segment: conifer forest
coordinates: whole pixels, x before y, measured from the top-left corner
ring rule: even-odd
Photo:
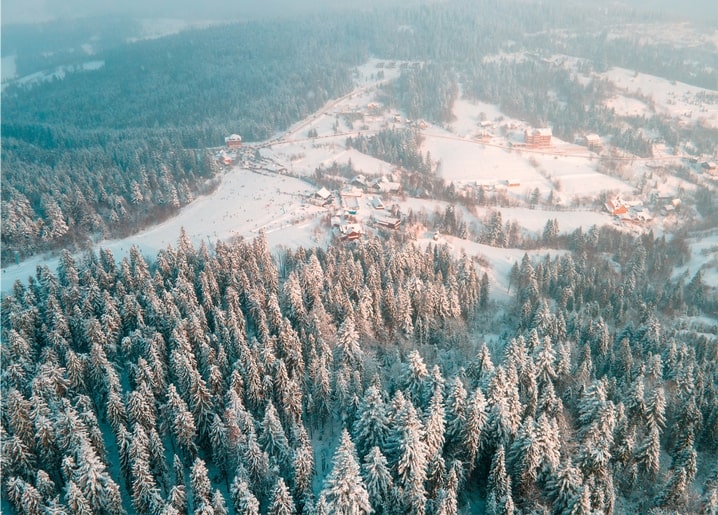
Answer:
[[[274,259],[262,238],[196,249],[184,238],[148,263],[136,248],[119,263],[105,250],[76,261],[66,252],[56,274],[42,267],[28,285],[18,284],[3,301],[3,489],[7,500],[21,513],[456,513],[468,496],[477,496],[487,513],[611,513],[635,501],[641,511],[714,513],[718,502],[715,456],[718,433],[715,346],[703,332],[716,329],[667,326],[660,321],[676,310],[713,310],[700,278],[659,290],[650,278],[666,275],[682,250],[649,235],[636,239],[595,230],[571,235],[577,250],[553,259],[525,260],[514,270],[513,305],[505,316],[505,346],[490,347],[472,338],[472,331],[491,319],[488,285],[467,257],[456,259],[443,247],[424,251],[412,245],[370,240],[354,246],[288,250]],[[607,251],[618,254],[622,269],[614,271],[601,255]]]

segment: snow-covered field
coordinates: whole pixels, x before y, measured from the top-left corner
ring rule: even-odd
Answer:
[[[208,196],[200,197],[180,211],[178,215],[156,226],[124,239],[100,241],[96,246],[111,249],[115,258],[120,259],[128,254],[131,246],[137,245],[145,256],[154,257],[158,251],[175,244],[183,227],[191,240],[197,246],[202,240],[209,244],[239,236],[253,238],[263,229],[270,245],[311,246],[324,243],[324,235],[313,230],[326,210],[303,202],[302,198],[312,191],[308,184],[298,179],[279,175],[262,175],[235,167],[225,175],[219,188]],[[26,280],[28,276],[34,274],[36,266],[45,264],[54,269],[57,264],[57,258],[39,256],[2,270],[2,291],[6,292],[11,289],[16,279]]]
[[[649,117],[653,114],[650,108],[645,103],[638,99],[621,95],[614,95],[605,102],[606,107],[613,110],[617,116],[628,117]]]
[[[615,67],[600,75],[614,84],[621,91],[629,95],[639,95],[648,97],[653,103],[656,112],[688,123],[700,121],[707,126],[718,128],[718,91],[693,86],[680,82],[672,81],[656,76]],[[648,107],[645,103],[633,98],[627,98],[619,95],[610,100],[608,105],[615,108],[617,113],[633,116],[645,114]]]

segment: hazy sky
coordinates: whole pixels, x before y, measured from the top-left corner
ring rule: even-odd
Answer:
[[[217,20],[226,19],[233,19],[280,14],[286,15],[305,10],[380,5],[385,5],[391,2],[406,4],[422,2],[421,0],[208,0],[2,0],[1,5],[2,24],[42,22],[60,18],[73,18],[112,14],[123,14],[137,17],[199,19]],[[622,3],[631,4],[643,9],[653,8],[666,12],[672,12],[680,16],[693,16],[699,19],[718,19],[718,0],[683,0],[679,2],[672,0],[623,0]],[[608,7],[614,2],[607,0],[594,0],[597,6],[604,5]],[[566,4],[565,0],[546,0],[561,4]],[[443,0],[422,0],[426,2]]]
[[[2,0],[2,24],[42,22],[60,18],[72,18],[112,14],[122,14],[143,17],[220,19],[229,18],[255,17],[261,15],[288,14],[305,10],[350,7],[388,4],[387,0],[313,0],[309,1],[295,0]]]

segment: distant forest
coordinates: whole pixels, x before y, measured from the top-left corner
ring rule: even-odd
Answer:
[[[193,248],[186,236],[148,262],[136,247],[118,263],[107,249],[75,259],[65,251],[56,274],[44,267],[2,300],[2,498],[19,513],[260,514],[486,514],[715,513],[718,508],[718,353],[716,327],[704,318],[718,307],[698,273],[689,282],[670,280],[673,267],[687,257],[680,241],[593,228],[570,235],[573,251],[517,262],[511,273],[511,302],[500,309],[490,300],[488,276],[466,255],[456,257],[447,246],[420,247],[373,239],[327,248],[284,250],[273,258],[263,238]]]
[[[610,39],[600,27],[621,22],[656,21],[656,16],[616,7],[609,13],[585,3],[565,11],[549,4],[482,1],[459,1],[401,8],[369,9],[351,14],[222,25],[132,44],[114,45],[122,33],[107,32],[105,49],[92,58],[106,63],[99,70],[68,72],[64,78],[25,86],[16,83],[3,90],[2,115],[2,264],[46,250],[85,246],[102,237],[122,236],[163,219],[217,184],[218,171],[204,149],[221,145],[226,134],[238,132],[248,141],[263,140],[352,88],[352,68],[371,56],[424,63],[403,70],[400,80],[386,91],[388,100],[412,117],[439,122],[449,121],[460,82],[465,94],[499,104],[504,111],[536,123],[551,123],[557,134],[565,138],[582,129],[612,134],[614,144],[640,155],[649,155],[651,144],[640,132],[647,122],[641,118],[617,125],[597,102],[607,93],[604,85],[578,86],[567,72],[532,58],[522,63],[484,63],[484,56],[523,49],[541,55],[569,51],[560,37],[552,38],[553,30],[568,29],[576,34],[569,53],[588,59],[598,70],[616,64],[716,88],[718,70],[691,64],[705,62],[707,49],[674,50],[644,45],[629,39]],[[699,150],[712,147],[718,134],[686,128],[677,132],[659,121],[651,121],[669,144],[691,137]],[[41,66],[42,56],[33,56],[32,70]],[[64,36],[75,44],[80,36],[72,31]],[[54,68],[57,57],[50,56],[45,64]]]

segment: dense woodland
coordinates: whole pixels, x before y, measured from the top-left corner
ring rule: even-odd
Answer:
[[[698,275],[687,284],[668,281],[673,266],[687,257],[682,243],[594,228],[570,235],[571,251],[517,263],[512,272],[512,304],[495,315],[486,274],[466,256],[454,257],[446,247],[421,248],[373,239],[345,246],[283,251],[272,257],[263,238],[194,249],[185,236],[148,262],[135,247],[119,264],[106,249],[77,260],[65,253],[56,274],[41,266],[28,284],[18,283],[2,304],[2,496],[20,513],[323,513],[452,514],[484,510],[488,513],[622,513],[631,507],[641,513],[714,513],[718,506],[718,360],[715,327],[699,315],[716,312],[717,300]],[[684,312],[695,316],[688,326],[675,317]],[[482,334],[501,335],[485,343]]]
[[[105,62],[99,70],[67,72],[64,78],[24,85],[11,83],[2,92],[2,239],[4,264],[46,250],[85,246],[103,237],[120,237],[163,219],[215,185],[218,173],[204,149],[221,145],[226,134],[239,133],[248,141],[262,140],[318,109],[328,100],[347,92],[352,86],[351,69],[371,56],[413,62],[385,92],[388,101],[411,117],[447,123],[461,83],[465,94],[500,104],[505,111],[537,124],[549,123],[560,136],[570,138],[575,131],[597,131],[612,136],[615,145],[640,155],[650,155],[650,143],[643,130],[656,128],[669,145],[691,139],[698,151],[711,150],[718,134],[703,128],[673,129],[659,120],[616,120],[598,103],[607,92],[605,83],[578,84],[566,70],[545,63],[538,57],[562,51],[586,59],[586,71],[620,65],[646,72],[674,72],[680,80],[717,87],[716,67],[695,67],[706,60],[706,47],[677,50],[615,37],[600,29],[618,23],[661,21],[660,17],[617,6],[609,13],[579,2],[566,11],[551,5],[485,1],[475,2],[458,1],[400,8],[367,9],[349,16],[337,14],[229,24],[126,45],[119,42],[134,30],[131,19],[103,32],[92,59]],[[78,69],[87,56],[40,51],[46,44],[78,46],[85,31],[103,29],[106,20],[76,24],[63,32],[48,26],[39,33],[13,28],[6,40],[29,50],[18,54],[18,71],[53,67],[61,56]],[[528,51],[531,57],[523,61],[484,62],[488,54]],[[577,35],[566,41],[564,28]]]

